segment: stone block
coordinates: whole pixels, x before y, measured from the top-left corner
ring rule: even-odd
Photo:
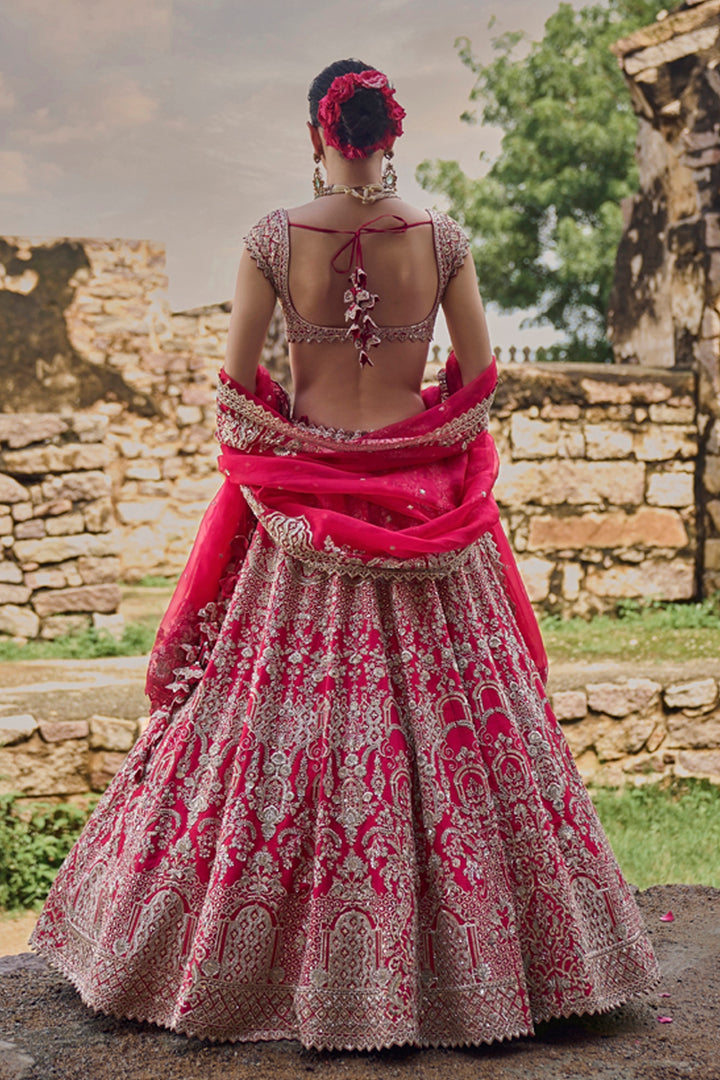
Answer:
[[[27,586],[33,590],[44,588],[64,588],[68,583],[65,574],[61,569],[54,567],[35,571],[27,572],[24,579]]]
[[[83,584],[91,585],[117,582],[120,575],[120,560],[115,556],[109,556],[102,558],[87,556],[81,556],[77,562],[77,568]]]
[[[197,405],[178,405],[176,412],[176,421],[179,427],[191,426],[195,424],[201,424],[203,420],[202,410]]]
[[[705,541],[704,547],[705,567],[706,571],[720,571],[720,539],[711,539]]]
[[[90,766],[90,781],[93,792],[103,792],[123,765],[126,756],[124,753],[109,751],[101,751],[92,755]]]
[[[552,695],[552,707],[557,720],[561,722],[567,721],[580,720],[586,716],[588,705],[587,694],[583,691],[561,691]]]
[[[693,428],[682,426],[665,426],[656,425],[633,434],[633,447],[635,455],[638,460],[651,462],[669,460],[675,458],[694,458],[697,453],[697,445],[696,434]]]
[[[118,519],[124,524],[131,525],[149,523],[157,521],[161,516],[166,507],[167,503],[165,499],[154,499],[156,500],[132,501],[120,502],[117,506]]]
[[[17,449],[38,442],[43,442],[65,432],[68,424],[56,414],[32,414],[0,414],[0,442],[5,444],[12,449]]]
[[[27,501],[27,489],[20,484],[11,477],[0,472],[0,503],[7,503],[12,504]]]
[[[43,498],[49,501],[68,499],[72,501],[87,501],[97,499],[109,495],[111,486],[110,477],[104,472],[91,470],[86,472],[69,472],[57,477],[50,477],[42,483],[42,490]]]
[[[87,739],[89,735],[89,723],[83,719],[73,721],[40,721],[39,726],[40,734],[43,740],[48,743],[55,743],[75,739]]]
[[[637,712],[646,712],[657,704],[661,690],[661,684],[645,678],[638,678],[619,683],[604,683],[588,684],[586,688],[588,707],[594,712],[609,715],[616,718],[621,718]]]
[[[13,531],[17,540],[33,539],[40,539],[46,535],[46,529],[44,520],[40,519],[32,519],[18,523]]]
[[[601,762],[620,760],[628,754],[635,754],[640,752],[655,730],[658,723],[656,716],[646,716],[634,715],[621,720],[606,728],[595,740],[595,748]]]
[[[625,459],[632,455],[633,447],[633,435],[624,425],[618,423],[612,424],[586,424],[585,429],[585,437],[587,449],[587,457],[592,460],[615,459]]]
[[[0,583],[0,604],[17,604],[21,605],[27,603],[31,594],[31,589],[24,585],[6,584]]]
[[[655,472],[648,477],[647,502],[652,506],[674,507],[679,508],[693,506],[695,501],[694,484],[694,475],[690,472]]]
[[[60,515],[55,517],[48,517],[45,522],[45,528],[47,535],[54,536],[69,535],[78,534],[84,532],[85,526],[84,518],[82,513],[77,512]]]
[[[37,636],[40,626],[40,620],[34,612],[27,608],[10,604],[0,606],[0,634],[6,634],[13,637],[32,638]]]
[[[38,721],[30,714],[0,715],[0,746],[11,746],[27,741],[35,732],[38,728]]]
[[[63,796],[85,793],[89,790],[89,753],[86,743],[80,740],[69,740],[61,743],[41,745],[37,748],[11,748],[0,752],[0,793],[16,792],[29,797],[52,796]]]
[[[142,464],[133,464],[128,466],[125,471],[125,476],[126,480],[150,481],[159,481],[161,478],[161,472],[159,464],[152,462],[146,462]]]
[[[81,443],[101,443],[106,435],[109,423],[109,418],[102,414],[81,414],[77,413],[68,418],[72,429],[78,437]]]
[[[0,582],[4,584],[22,584],[23,580],[23,575],[21,569],[16,563],[8,560],[0,560]]]
[[[40,592],[33,597],[33,606],[38,615],[43,616],[86,611],[90,612],[115,613],[122,597],[118,586],[111,584],[100,584]]]
[[[590,717],[578,722],[567,722],[562,724],[563,734],[575,759],[578,759],[588,751],[594,748],[596,744],[616,722],[606,717]]]
[[[626,383],[598,380],[587,377],[580,380],[580,387],[589,405],[610,404],[614,405],[631,404],[639,401],[645,404],[657,403],[668,400],[672,395],[671,388],[660,382],[648,381],[639,381]]]
[[[720,716],[716,713],[712,715],[690,717],[680,713],[672,713],[668,719],[668,736],[666,744],[668,748],[715,749],[720,749]]]
[[[93,627],[99,631],[104,632],[114,639],[118,641],[122,639],[125,628],[125,620],[124,615],[120,613],[110,614],[103,614],[95,611],[92,616]]]
[[[89,532],[100,533],[111,531],[115,524],[115,516],[111,500],[108,498],[101,498],[90,503],[85,509],[84,514],[85,526]]]
[[[666,600],[692,599],[695,594],[695,564],[688,560],[675,559],[670,562],[648,560],[639,565],[626,565],[600,569],[589,568],[586,577],[586,589],[595,596],[610,598],[654,598]]]
[[[9,514],[0,515],[0,535],[7,536],[11,536],[13,533],[13,517]]]
[[[584,574],[583,568],[576,563],[568,563],[563,566],[563,584],[562,588],[564,598],[570,600],[574,600],[578,598],[582,589]]]
[[[524,507],[528,505],[582,505],[607,502],[614,506],[639,505],[644,501],[645,464],[632,462],[586,462],[554,459],[546,462],[514,462],[502,465],[496,491],[496,495],[501,505]]]
[[[712,500],[706,504],[706,508],[709,516],[716,530],[720,531],[720,500]],[[0,564],[0,574],[1,572],[2,564]],[[1,575],[0,580],[2,580]]]
[[[94,715],[89,720],[91,748],[115,751],[128,751],[134,744],[137,734],[137,725],[135,721],[100,715]]]
[[[703,472],[703,481],[706,491],[712,495],[720,495],[720,455],[712,455],[708,454],[705,460],[705,468]]]
[[[720,750],[683,750],[678,753],[676,771],[677,776],[696,776],[705,777],[720,783]]]
[[[537,602],[546,599],[549,593],[551,575],[554,569],[554,563],[537,557],[519,558],[518,564],[530,601]]]
[[[34,516],[34,509],[32,503],[28,501],[29,502],[17,503],[12,506],[12,518],[17,522],[25,521]]]
[[[528,550],[548,550],[598,548],[603,549],[635,546],[658,547],[685,547],[689,541],[684,525],[678,513],[669,509],[654,509],[643,507],[631,515],[619,510],[603,514],[593,512],[585,514],[559,517],[549,516],[536,516],[531,519],[528,538]]]
[[[550,457],[576,458],[585,456],[585,445],[582,430],[575,424],[563,423],[557,420],[546,420],[532,418],[522,413],[515,413],[511,419],[511,439],[513,459],[542,459]]]
[[[718,685],[712,677],[669,685],[665,690],[663,696],[666,707],[671,710],[682,709],[713,709],[718,700]]]
[[[47,473],[61,473],[82,470],[91,470],[105,468],[112,461],[112,454],[109,448],[102,445],[69,444],[61,446],[48,445],[24,450],[8,451],[2,455],[3,467],[5,471],[13,475],[41,475]]]
[[[45,640],[52,640],[69,635],[80,633],[88,629],[91,624],[91,616],[86,614],[72,614],[68,615],[52,615],[42,619],[40,637]]]
[[[651,405],[649,409],[649,415],[652,422],[659,424],[673,424],[692,425],[693,433],[695,429],[696,411],[692,401],[687,404],[667,404]]]
[[[110,534],[97,534],[85,533],[80,535],[60,537],[48,537],[36,540],[17,541],[14,546],[17,556],[23,562],[36,562],[40,564],[62,562],[82,556],[102,557],[116,554],[117,540]]]

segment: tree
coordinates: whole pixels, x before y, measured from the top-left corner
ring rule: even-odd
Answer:
[[[480,121],[503,129],[501,152],[481,179],[469,179],[455,161],[422,162],[417,171],[418,182],[427,190],[447,195],[450,213],[462,223],[471,237],[474,257],[483,295],[504,310],[539,309],[530,324],[549,324],[566,334],[566,342],[550,351],[554,359],[605,361],[612,357],[605,333],[607,304],[613,277],[615,255],[622,231],[620,200],[638,190],[634,154],[637,123],[618,63],[609,47],[614,41],[655,20],[664,0],[610,0],[575,10],[566,2],[547,20],[543,40],[532,44],[523,32],[507,33],[493,40],[495,57],[485,65],[473,53],[469,39],[455,41],[461,61],[477,76],[470,100],[480,103]],[[470,124],[478,121],[474,110],[461,115]]]

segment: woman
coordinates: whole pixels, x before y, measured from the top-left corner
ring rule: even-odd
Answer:
[[[158,636],[149,672],[152,719],[58,876],[32,942],[74,982],[88,1004],[115,1015],[141,1018],[201,1037],[244,1040],[299,1038],[307,1047],[340,1048],[479,1043],[530,1033],[539,1019],[609,1009],[655,983],[657,968],[637,910],[610,851],[543,690],[545,654],[490,492],[498,464],[486,422],[496,374],[467,240],[449,217],[409,206],[396,194],[393,167],[382,170],[404,116],[384,75],[357,61],[342,61],[321,72],[310,89],[310,134],[317,165],[313,202],[269,214],[250,232],[241,260],[217,411],[225,484],[211,506]],[[295,393],[294,406],[257,364],[277,296],[284,307]],[[423,368],[439,302],[455,348],[440,384],[421,392]]]

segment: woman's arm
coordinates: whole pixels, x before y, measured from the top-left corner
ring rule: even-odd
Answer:
[[[252,393],[255,389],[257,368],[276,301],[275,292],[272,285],[251,257],[246,248],[242,250],[232,307],[224,365],[225,372]]]
[[[483,372],[492,362],[492,350],[483,306],[478,287],[474,264],[471,255],[467,254],[461,267],[447,285],[442,302],[442,306],[453,348],[465,384]]]

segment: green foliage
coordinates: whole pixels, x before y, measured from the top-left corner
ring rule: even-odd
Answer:
[[[549,350],[549,359],[605,361],[611,358],[605,332],[607,306],[613,278],[615,254],[622,230],[620,201],[638,188],[634,154],[637,123],[611,43],[654,20],[665,0],[609,0],[576,10],[566,2],[547,20],[543,41],[532,43],[523,32],[507,33],[493,40],[495,58],[486,65],[474,55],[468,38],[455,41],[460,59],[477,76],[470,100],[480,103],[480,121],[503,129],[502,151],[481,179],[471,180],[454,161],[422,162],[416,173],[422,187],[448,196],[450,213],[463,224],[473,240],[473,253],[483,295],[504,310],[539,309],[534,323],[549,324],[566,334],[566,343]],[[471,124],[477,120],[474,110],[461,117]]]
[[[639,788],[612,789],[600,788],[591,790],[592,799],[625,877],[642,889],[655,884],[680,883],[720,887],[720,867],[717,856],[720,845],[720,789],[705,780],[675,780],[667,784],[649,783]]]
[[[0,910],[28,909],[43,901],[61,864],[81,831],[97,799],[87,808],[69,804],[22,806],[15,795],[0,795]]]
[[[644,660],[655,662],[666,660],[715,659],[720,655],[720,593],[699,603],[625,600],[618,603],[615,615],[595,616],[589,620],[576,617],[567,619],[557,616],[546,616],[541,621],[541,630],[551,660],[578,660],[603,657],[625,660]]]
[[[0,639],[0,662],[39,659],[88,659],[117,656],[144,655],[152,648],[155,636],[155,627],[133,622],[125,627],[121,639],[117,640],[104,631],[99,631],[93,628],[74,634],[68,635],[49,641],[30,641],[24,645],[20,645],[9,639]]]

